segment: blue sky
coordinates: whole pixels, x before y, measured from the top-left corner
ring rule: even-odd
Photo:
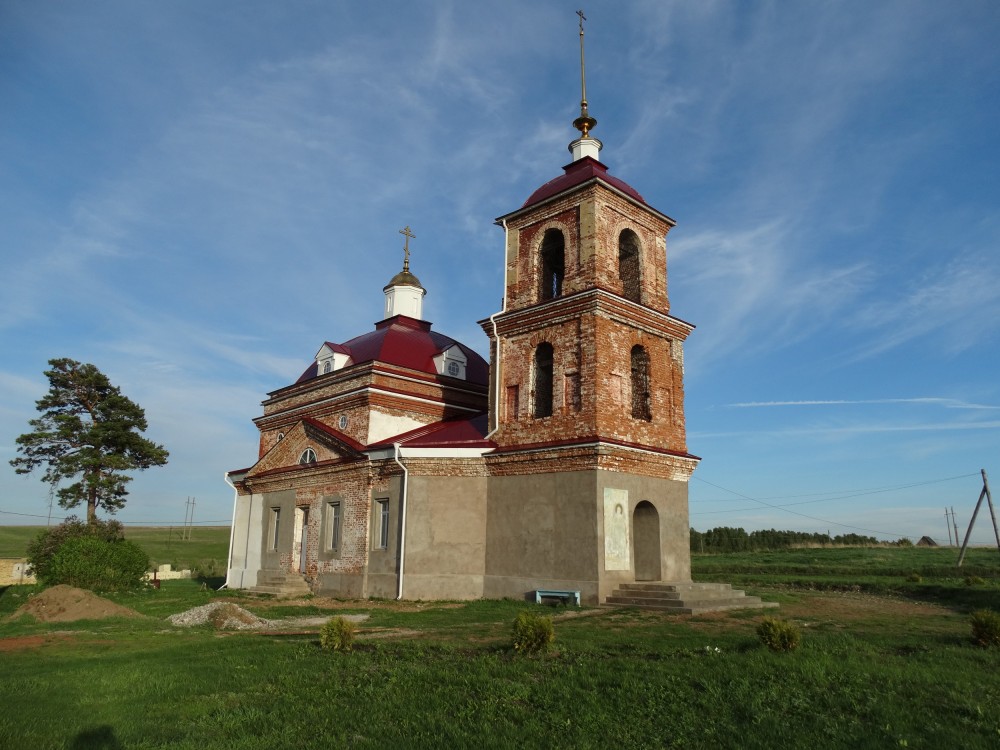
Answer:
[[[382,313],[382,286],[401,267],[401,227],[414,228],[412,268],[428,290],[424,314],[436,327],[485,353],[487,341],[475,322],[498,310],[502,293],[502,232],[492,222],[562,170],[580,98],[575,2],[111,2],[0,4],[0,348],[0,523],[44,523],[49,493],[38,477],[17,477],[7,463],[47,384],[41,373],[52,356],[93,362],[147,411],[150,437],[171,450],[170,465],[137,475],[122,521],[183,523],[186,497],[197,497],[196,522],[228,521],[233,499],[222,472],[254,463],[257,443],[252,420],[266,393],[294,381],[324,340],[343,341],[369,330]],[[587,93],[606,165],[679,223],[667,239],[671,313],[698,326],[686,346],[689,449],[704,458],[691,483],[691,525],[868,533],[946,538],[943,508],[954,505],[963,533],[981,489],[980,468],[1000,478],[1000,35],[1000,4],[993,2],[591,2],[587,7]],[[992,539],[988,513],[978,520],[974,541]]]

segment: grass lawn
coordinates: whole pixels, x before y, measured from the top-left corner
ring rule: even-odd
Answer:
[[[205,589],[193,581],[165,581],[161,590],[112,597],[149,618],[49,624],[7,617],[32,593],[25,587],[10,587],[0,595],[0,748],[64,748],[550,747],[843,748],[937,747],[994,748],[1000,745],[1000,651],[972,645],[967,612],[978,605],[1000,610],[1000,564],[980,562],[992,574],[987,582],[967,585],[957,574],[913,583],[889,572],[914,568],[911,550],[893,550],[881,568],[852,550],[803,563],[795,554],[774,560],[774,565],[810,564],[821,587],[773,580],[767,569],[740,573],[755,592],[782,604],[769,612],[797,624],[803,644],[793,653],[773,653],[760,646],[754,631],[764,613],[748,611],[685,617],[629,609],[547,608],[515,601],[448,603],[343,602],[318,598],[287,601]],[[328,653],[319,648],[318,627],[293,627],[277,632],[220,632],[209,627],[172,628],[163,617],[224,597],[266,618],[366,612],[354,653]],[[556,644],[550,653],[537,657],[516,656],[509,647],[511,622],[525,608],[555,616]]]

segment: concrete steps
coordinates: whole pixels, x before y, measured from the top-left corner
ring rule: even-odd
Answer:
[[[681,582],[675,583],[646,582],[621,584],[606,600],[606,606],[627,606],[685,614],[696,614],[715,611],[738,609],[757,609],[779,606],[775,603],[762,601],[759,597],[747,596],[743,590],[733,590],[730,584]]]
[[[263,570],[258,573],[257,584],[249,589],[250,592],[274,595],[283,598],[289,598],[303,596],[311,594],[312,590],[301,574],[285,571]]]

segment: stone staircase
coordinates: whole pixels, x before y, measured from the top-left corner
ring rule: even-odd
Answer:
[[[295,572],[271,570],[262,570],[258,573],[257,584],[249,589],[251,592],[275,595],[282,598],[288,598],[308,595],[313,592],[302,575]]]
[[[732,589],[731,584],[713,583],[671,583],[650,582],[622,584],[607,597],[606,604],[613,606],[628,606],[684,614],[697,614],[715,611],[738,609],[753,609],[777,607],[777,603],[763,601],[758,597],[746,595],[744,591]]]

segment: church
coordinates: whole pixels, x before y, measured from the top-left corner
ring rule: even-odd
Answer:
[[[584,79],[578,135],[569,145],[571,160],[556,177],[535,190],[520,207],[495,220],[505,242],[503,308],[479,323],[489,341],[489,363],[470,347],[432,329],[421,310],[426,291],[410,267],[408,226],[403,269],[384,286],[384,318],[371,330],[343,343],[323,342],[298,381],[269,393],[255,422],[261,436],[256,464],[225,475],[236,494],[227,586],[262,591],[309,592],[336,597],[420,600],[535,597],[544,592],[571,592],[587,604],[620,601],[624,588],[652,581],[691,586],[687,484],[699,460],[686,448],[683,345],[694,326],[669,313],[666,236],[675,223],[598,159],[603,144],[592,135]]]

